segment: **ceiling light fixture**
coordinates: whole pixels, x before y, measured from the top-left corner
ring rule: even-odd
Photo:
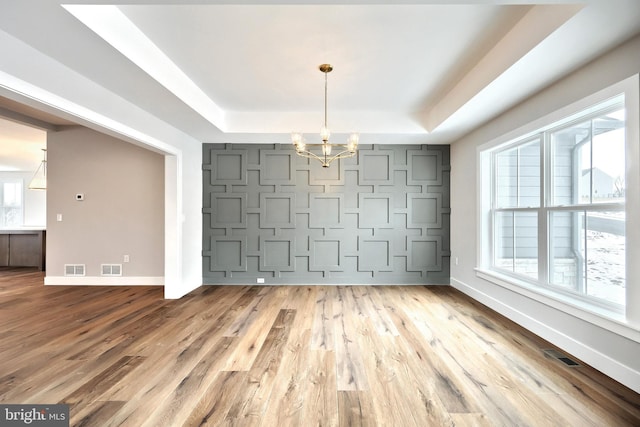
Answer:
[[[358,144],[359,136],[356,132],[350,135],[346,144],[335,144],[329,143],[330,131],[327,125],[327,74],[334,69],[330,64],[323,64],[319,66],[319,70],[324,73],[325,77],[324,108],[324,124],[320,131],[320,135],[322,143],[307,144],[304,139],[303,134],[299,132],[292,133],[291,137],[297,154],[302,157],[315,159],[321,162],[323,168],[327,168],[333,160],[352,157],[356,155]],[[335,147],[337,153],[332,155],[332,152]],[[316,150],[317,154],[312,151]]]
[[[47,167],[46,153],[47,149],[42,149],[43,153],[43,159],[33,176],[28,186],[29,189],[36,190],[47,190],[47,175],[46,171]]]

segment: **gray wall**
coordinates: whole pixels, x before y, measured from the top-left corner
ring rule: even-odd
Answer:
[[[64,276],[64,264],[86,264],[86,276],[101,276],[100,265],[104,263],[123,264],[122,276],[164,277],[164,156],[83,127],[73,127],[61,131],[48,133],[47,246],[47,278]],[[85,201],[75,201],[76,193],[84,193]],[[123,255],[130,255],[130,263],[123,263]],[[62,222],[57,221],[57,214],[62,214]]]
[[[409,284],[448,283],[450,254],[449,243],[449,146],[362,145],[357,157],[333,163],[329,169],[323,169],[318,162],[298,157],[290,145],[243,145],[203,144],[203,275],[205,283],[256,283],[256,278],[265,278],[265,283],[278,284]]]

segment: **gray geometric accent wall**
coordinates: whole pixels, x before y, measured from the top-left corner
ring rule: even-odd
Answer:
[[[357,157],[333,162],[329,168],[322,168],[319,162],[299,157],[290,145],[271,144],[257,145],[203,144],[203,275],[205,284],[254,284],[258,278],[264,278],[266,284],[438,284],[450,282],[450,171],[449,146],[409,145],[360,145]]]

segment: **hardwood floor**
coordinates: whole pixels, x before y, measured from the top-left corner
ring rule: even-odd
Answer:
[[[542,352],[553,346],[449,287],[288,286],[284,287],[205,286],[177,301],[163,300],[160,287],[44,287],[42,273],[31,270],[0,271],[0,403],[69,403],[72,426],[197,426],[201,425],[276,426],[640,426],[640,396],[587,366],[570,368]]]

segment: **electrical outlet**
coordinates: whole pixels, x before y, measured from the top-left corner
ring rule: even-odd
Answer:
[[[123,260],[123,262],[127,263],[130,262],[130,256],[128,255],[124,255]]]
[[[265,283],[265,279],[263,278],[257,278],[257,283],[259,284],[263,284]]]
[[[458,265],[459,262],[458,257],[455,257],[455,261],[454,259],[455,265]]]

